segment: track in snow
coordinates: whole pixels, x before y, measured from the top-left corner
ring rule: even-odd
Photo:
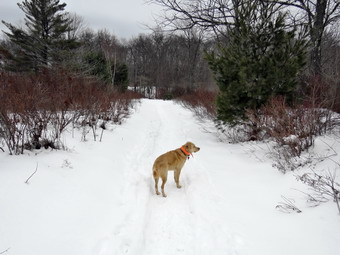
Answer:
[[[126,157],[126,168],[121,170],[125,173],[124,187],[121,193],[121,206],[117,210],[123,212],[119,223],[113,228],[113,233],[99,243],[95,253],[100,255],[125,254],[139,255],[166,254],[183,254],[187,255],[208,254],[214,250],[213,254],[237,254],[233,239],[229,234],[218,206],[220,201],[218,196],[203,165],[196,161],[202,151],[197,153],[194,159],[189,160],[184,167],[181,175],[182,189],[177,189],[173,180],[173,172],[169,172],[168,180],[165,189],[169,197],[165,198],[155,195],[151,169],[153,162],[157,156],[167,151],[177,148],[189,140],[195,143],[191,136],[192,123],[188,123],[188,119],[192,120],[191,113],[176,105],[171,102],[143,101],[139,110],[129,120],[129,125],[135,125],[137,131],[130,137],[125,138],[132,146]]]

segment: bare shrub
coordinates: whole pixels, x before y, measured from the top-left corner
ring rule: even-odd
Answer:
[[[252,131],[249,128],[247,124],[230,125],[221,121],[216,120],[215,122],[215,126],[217,129],[217,135],[220,140],[224,142],[232,143],[233,144],[246,142],[251,140],[250,135]]]
[[[185,94],[177,99],[183,106],[189,109],[195,113],[195,115],[201,119],[207,118],[210,119],[215,120],[216,118],[217,111],[216,106],[216,102],[217,92],[204,90],[203,89],[199,89],[195,91],[194,92]]]
[[[285,172],[289,169],[293,170],[303,164],[298,158],[301,156],[302,152],[314,145],[315,137],[323,134],[333,127],[334,121],[333,123],[332,112],[326,109],[314,107],[309,107],[305,105],[299,105],[295,107],[289,107],[283,97],[277,97],[271,99],[268,103],[259,110],[255,111],[248,110],[247,115],[249,120],[247,123],[250,140],[261,140],[269,138],[276,142],[273,153],[276,160],[275,165],[280,171]]]
[[[296,177],[305,184],[309,186],[313,190],[314,194],[308,196],[308,200],[313,206],[317,206],[321,203],[329,201],[331,199],[336,203],[339,214],[340,214],[340,184],[335,181],[336,177],[336,172],[332,172],[328,171],[325,175],[321,175],[314,172],[312,173],[306,173],[301,176]]]
[[[123,120],[127,118],[130,114],[130,110],[133,106],[133,102],[132,100],[135,94],[131,92],[127,92],[129,93],[121,94],[111,94],[109,99],[109,103],[106,108],[107,114],[107,118],[117,124],[121,124]]]
[[[328,110],[317,108],[307,108],[301,105],[295,108],[292,108],[287,105],[284,98],[274,98],[266,105],[261,110],[261,115],[263,116],[260,121],[254,121],[260,129],[262,129],[280,145],[289,148],[290,152],[293,157],[301,155],[301,152],[312,146],[314,143],[314,136],[324,134],[331,125],[331,114]],[[250,115],[250,119],[255,119]]]
[[[340,91],[339,80],[326,76],[321,77],[319,76],[308,76],[306,77],[302,77],[303,86],[300,93],[303,99],[305,105],[311,108],[326,108],[336,112],[340,113]]]
[[[98,127],[101,127],[103,132],[106,122],[112,122],[115,124],[121,124],[124,119],[129,117],[131,108],[133,108],[136,99],[142,97],[138,94],[130,91],[124,93],[120,93],[114,90],[103,90],[98,86],[93,83],[88,90],[83,92],[74,100],[81,114],[78,120],[82,130],[82,140],[85,141],[88,133],[92,132],[94,141],[97,141],[97,131]]]
[[[4,140],[7,147],[9,151],[10,155],[17,154],[19,154],[23,152],[24,148],[23,146],[25,137],[25,131],[26,127],[25,123],[21,121],[21,119],[19,115],[14,113],[12,114],[8,114],[4,111],[2,110],[0,114],[0,135],[3,140]]]
[[[27,122],[22,117],[24,113],[27,106],[25,103],[26,99],[30,100],[30,98],[25,96],[21,91],[20,82],[23,82],[23,79],[19,79],[20,83],[15,83],[11,78],[1,73],[0,76],[0,89],[1,87],[0,94],[0,136],[5,142],[10,154],[18,154],[22,153],[24,149],[23,145],[26,138]]]
[[[71,123],[75,126],[75,123],[80,122],[83,128],[93,130],[94,140],[96,140],[96,129],[100,125],[99,120],[105,117],[107,121],[111,120],[117,123],[121,123],[122,119],[128,116],[129,110],[132,105],[132,99],[138,96],[134,93],[130,93],[122,94],[116,91],[110,90],[103,84],[95,80],[87,78],[74,76],[64,70],[55,70],[52,72],[47,70],[36,74],[15,74],[0,72],[0,137],[6,145],[10,154],[18,154],[23,153],[24,149],[36,149],[52,147],[53,149],[62,147],[61,139],[61,135]],[[113,104],[115,109],[111,109]]]

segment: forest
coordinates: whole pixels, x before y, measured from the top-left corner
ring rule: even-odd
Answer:
[[[284,1],[214,0],[179,1],[175,0],[152,0],[147,2],[163,6],[165,15],[157,20],[157,27],[150,29],[150,33],[137,35],[129,40],[119,38],[105,29],[97,31],[85,26],[84,20],[79,14],[67,12],[67,1],[51,0],[25,0],[17,5],[25,14],[25,24],[22,28],[2,20],[7,29],[0,42],[0,135],[12,154],[23,153],[24,148],[58,147],[58,140],[65,127],[71,123],[91,129],[96,128],[99,119],[118,123],[129,114],[129,108],[136,98],[176,99],[199,114],[215,120],[218,127],[224,130],[226,126],[241,125],[245,136],[244,140],[262,140],[270,135],[286,146],[285,136],[294,135],[300,139],[289,144],[294,156],[299,156],[302,150],[312,145],[314,136],[325,132],[335,124],[331,119],[331,112],[340,112],[340,38],[339,21],[340,13],[339,0],[288,0]],[[54,126],[54,132],[47,131],[50,125]],[[279,122],[291,123],[291,127]],[[328,109],[323,111],[314,109]]]

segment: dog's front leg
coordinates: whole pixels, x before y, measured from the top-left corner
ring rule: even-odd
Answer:
[[[174,173],[174,178],[177,188],[180,188],[183,187],[179,184],[179,180],[181,169],[176,169]]]

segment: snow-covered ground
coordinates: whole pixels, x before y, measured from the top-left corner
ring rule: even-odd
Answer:
[[[63,151],[38,150],[14,157],[0,151],[0,253],[11,255],[112,255],[116,254],[149,255],[157,254],[212,255],[287,255],[340,255],[340,217],[335,204],[331,201],[314,208],[308,207],[304,193],[309,189],[295,178],[297,174],[307,171],[308,167],[284,175],[272,167],[272,163],[261,146],[253,143],[231,144],[220,142],[214,134],[205,131],[191,112],[170,101],[142,100],[135,113],[122,126],[113,126],[103,134],[103,142],[94,142],[89,135],[89,141],[81,142],[81,132],[76,132],[73,138],[70,132],[62,139],[69,150]],[[191,141],[201,148],[185,165],[181,175],[182,189],[177,189],[171,171],[166,186],[167,198],[155,195],[151,169],[154,160],[158,155],[181,146],[187,141]],[[333,170],[338,167],[340,146],[339,141],[329,137],[324,137],[316,142],[315,155],[325,156],[325,160],[312,167],[318,170]],[[281,196],[294,199],[296,206],[303,212],[287,214],[274,208],[282,200]],[[37,167],[37,171],[28,184],[24,183]],[[332,145],[337,154],[327,146]]]

